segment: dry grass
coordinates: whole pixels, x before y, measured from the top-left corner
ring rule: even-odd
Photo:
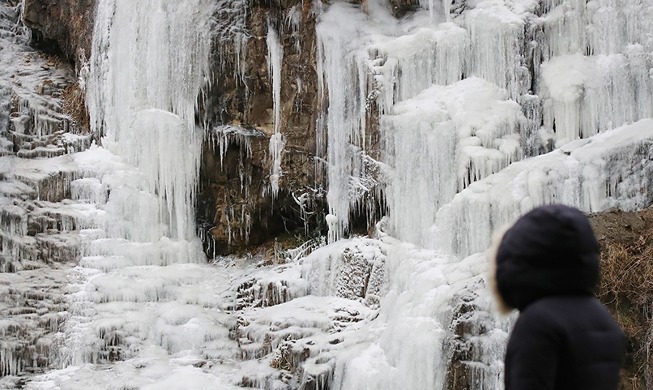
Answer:
[[[628,336],[628,348],[621,389],[639,389],[653,384],[653,362],[648,352],[653,345],[653,315],[652,311],[653,299],[653,232],[649,231],[644,235],[640,236],[638,240],[627,245],[615,243],[608,243],[604,245],[601,264],[602,270],[598,296],[609,308]]]
[[[90,121],[85,102],[85,97],[84,93],[80,88],[78,82],[67,86],[63,92],[63,111],[75,121],[79,130],[84,133],[90,131]]]

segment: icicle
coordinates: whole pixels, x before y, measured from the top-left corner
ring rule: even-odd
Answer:
[[[269,152],[272,159],[272,164],[270,176],[270,185],[273,198],[277,197],[279,189],[279,181],[282,174],[281,161],[285,142],[283,134],[281,132],[281,122],[282,118],[281,111],[281,78],[283,54],[283,48],[280,43],[279,38],[270,21],[268,21],[268,31],[266,40],[268,51],[268,73],[271,79],[273,100],[273,134],[270,138],[269,147]]]
[[[471,42],[471,54],[468,64],[468,74],[482,78],[508,90],[510,98],[516,99],[522,92],[520,82],[521,75],[527,72],[520,62],[521,55],[524,38],[524,20],[512,13],[505,5],[498,4],[474,9],[465,14],[465,27],[469,31]]]
[[[363,13],[357,13],[354,20],[344,26],[339,15],[351,16],[352,8],[342,4],[335,4],[317,27],[318,63],[318,92],[324,102],[328,101],[328,108],[324,125],[318,127],[318,154],[322,151],[321,140],[326,139],[326,168],[328,179],[328,188],[327,199],[330,211],[337,221],[328,237],[338,239],[348,230],[350,209],[354,200],[350,195],[350,178],[355,180],[362,171],[362,149],[365,137],[368,64],[369,58],[367,52],[357,51],[352,43],[358,34],[357,23],[363,23],[364,17]],[[321,133],[326,129],[326,134]]]

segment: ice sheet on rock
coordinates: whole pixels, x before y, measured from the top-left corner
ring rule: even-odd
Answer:
[[[381,72],[381,77],[375,77],[377,81],[382,83],[383,99],[382,105],[387,113],[390,107],[396,102],[413,97],[425,88],[433,84],[448,85],[460,80],[464,71],[465,57],[469,50],[469,37],[466,30],[452,23],[446,23],[433,28],[418,28],[410,33],[387,41],[381,41],[371,47],[371,52],[378,52],[377,59],[373,59],[372,65],[375,72]],[[375,64],[382,61],[382,65]]]
[[[106,186],[102,184],[100,180],[96,178],[81,178],[83,179],[78,179],[71,182],[71,199],[101,205],[106,203],[108,192]]]
[[[437,241],[437,245],[455,255],[464,256],[484,250],[489,246],[491,233],[514,220],[523,213],[538,205],[553,203],[561,203],[577,207],[586,212],[594,212],[616,207],[626,210],[634,210],[650,204],[653,187],[650,177],[652,166],[646,162],[651,160],[653,137],[653,120],[647,119],[631,125],[604,132],[588,139],[575,141],[551,153],[515,163],[500,172],[473,184],[458,195],[439,211],[432,233]]]
[[[391,168],[387,182],[386,192],[392,234],[401,239],[429,247],[433,245],[429,228],[434,222],[437,211],[451,200],[456,192],[522,158],[520,131],[525,119],[518,104],[506,99],[506,92],[492,84],[477,78],[468,78],[445,87],[434,86],[425,90],[414,98],[398,103],[393,107],[392,114],[382,117],[381,127],[384,134],[385,161]]]
[[[297,264],[291,264],[277,266],[270,269],[266,268],[248,273],[245,277],[235,280],[233,284],[237,286],[237,307],[265,307],[277,305],[308,294],[309,286],[307,281],[301,278],[301,271]]]
[[[227,274],[207,265],[178,264],[165,267],[157,266],[126,267],[106,273],[96,269],[78,267],[72,275],[78,281],[69,287],[70,298],[75,304],[71,306],[60,348],[61,361],[78,365],[85,362],[97,363],[116,360],[124,360],[142,357],[142,351],[154,345],[162,348],[172,356],[193,356],[198,359],[233,359],[236,353],[236,344],[228,339],[229,328],[233,326],[233,318],[219,309],[229,298],[224,292],[228,283]]]
[[[244,324],[238,328],[239,342],[245,358],[261,357],[275,349],[284,341],[301,339],[317,334],[326,333],[333,334],[352,324],[366,319],[372,311],[361,303],[347,299],[335,297],[304,296],[285,303],[260,309],[248,309],[242,313],[240,321]]]
[[[324,296],[334,296],[362,302],[368,305],[377,305],[382,294],[381,289],[387,277],[385,269],[385,256],[384,251],[377,240],[357,238],[346,240],[341,240],[327,247],[320,248],[301,260],[301,276],[308,284],[308,292],[313,295]]]
[[[194,390],[200,388],[207,388],[219,390],[235,390],[243,388],[235,385],[237,381],[233,372],[221,372],[202,359],[195,359],[191,357],[169,360],[166,356],[166,352],[158,348],[152,348],[143,352],[144,357],[123,362],[116,362],[110,370],[103,366],[95,366],[89,365],[53,371],[40,376],[27,384],[25,388],[29,390],[53,390],[57,389],[80,390],[97,387],[98,383],[108,390],[118,390],[127,388],[150,389],[157,389],[166,388],[184,390]]]
[[[626,124],[651,115],[653,108],[652,89],[642,45],[632,45],[625,49],[625,54],[617,54],[588,57],[579,54],[557,57],[542,65],[542,74],[541,93],[544,100],[544,127],[555,131],[555,140],[557,146],[578,138],[587,138],[599,132]]]

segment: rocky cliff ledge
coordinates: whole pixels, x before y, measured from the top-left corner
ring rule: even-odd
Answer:
[[[23,22],[32,30],[32,44],[41,50],[61,55],[71,62],[78,64],[89,58],[91,49],[95,4],[95,0],[60,0],[56,1],[42,0],[24,0]]]

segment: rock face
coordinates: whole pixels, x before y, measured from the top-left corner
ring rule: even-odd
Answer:
[[[58,1],[38,0],[24,0],[23,20],[32,31],[32,44],[43,51],[61,54],[70,61],[77,63],[84,60],[90,56],[95,5],[95,0],[62,0]]]
[[[653,384],[653,360],[648,352],[652,346],[652,336],[653,322],[649,314],[649,304],[653,298],[653,289],[650,284],[653,272],[653,207],[637,212],[623,212],[618,209],[592,215],[590,220],[601,247],[601,279],[598,294],[599,298],[606,304],[627,335],[627,353],[622,372],[620,389],[631,389],[650,388]]]
[[[324,218],[326,213],[324,168],[315,157],[321,140],[316,139],[319,115],[326,108],[318,92],[318,76],[316,66],[316,20],[318,12],[313,3],[291,0],[276,3],[221,0],[216,10],[216,31],[213,56],[213,76],[199,102],[202,114],[200,120],[207,128],[201,167],[197,214],[199,230],[209,256],[243,251],[282,235],[310,237],[326,233]],[[23,18],[32,31],[32,43],[41,50],[59,54],[80,67],[90,54],[96,0],[67,0],[56,2],[40,0],[26,0]],[[84,93],[74,86],[68,93],[67,102],[77,122],[88,128],[88,115],[80,99]],[[388,4],[399,17],[416,6],[412,0],[395,0]],[[352,222],[353,228],[365,229],[369,223],[365,217],[360,223]],[[374,140],[376,121],[370,121],[368,132]],[[280,52],[277,65],[270,52],[271,48]],[[271,142],[273,138],[281,145],[276,152]],[[374,116],[375,107],[370,107],[370,117]]]
[[[205,119],[212,127],[204,149],[201,173],[198,211],[201,228],[207,233],[206,247],[212,253],[227,253],[260,243],[275,236],[303,228],[320,231],[321,209],[320,192],[315,175],[316,125],[318,107],[315,38],[316,17],[310,2],[292,1],[277,3],[254,2],[250,6],[237,2],[226,2],[218,11],[218,32],[215,43],[214,62],[215,76],[205,105]],[[284,146],[276,160],[269,141],[276,131],[281,134]],[[275,162],[281,164],[276,196],[271,178]],[[278,50],[284,59],[273,65],[270,47]],[[275,113],[275,92],[279,100]]]

